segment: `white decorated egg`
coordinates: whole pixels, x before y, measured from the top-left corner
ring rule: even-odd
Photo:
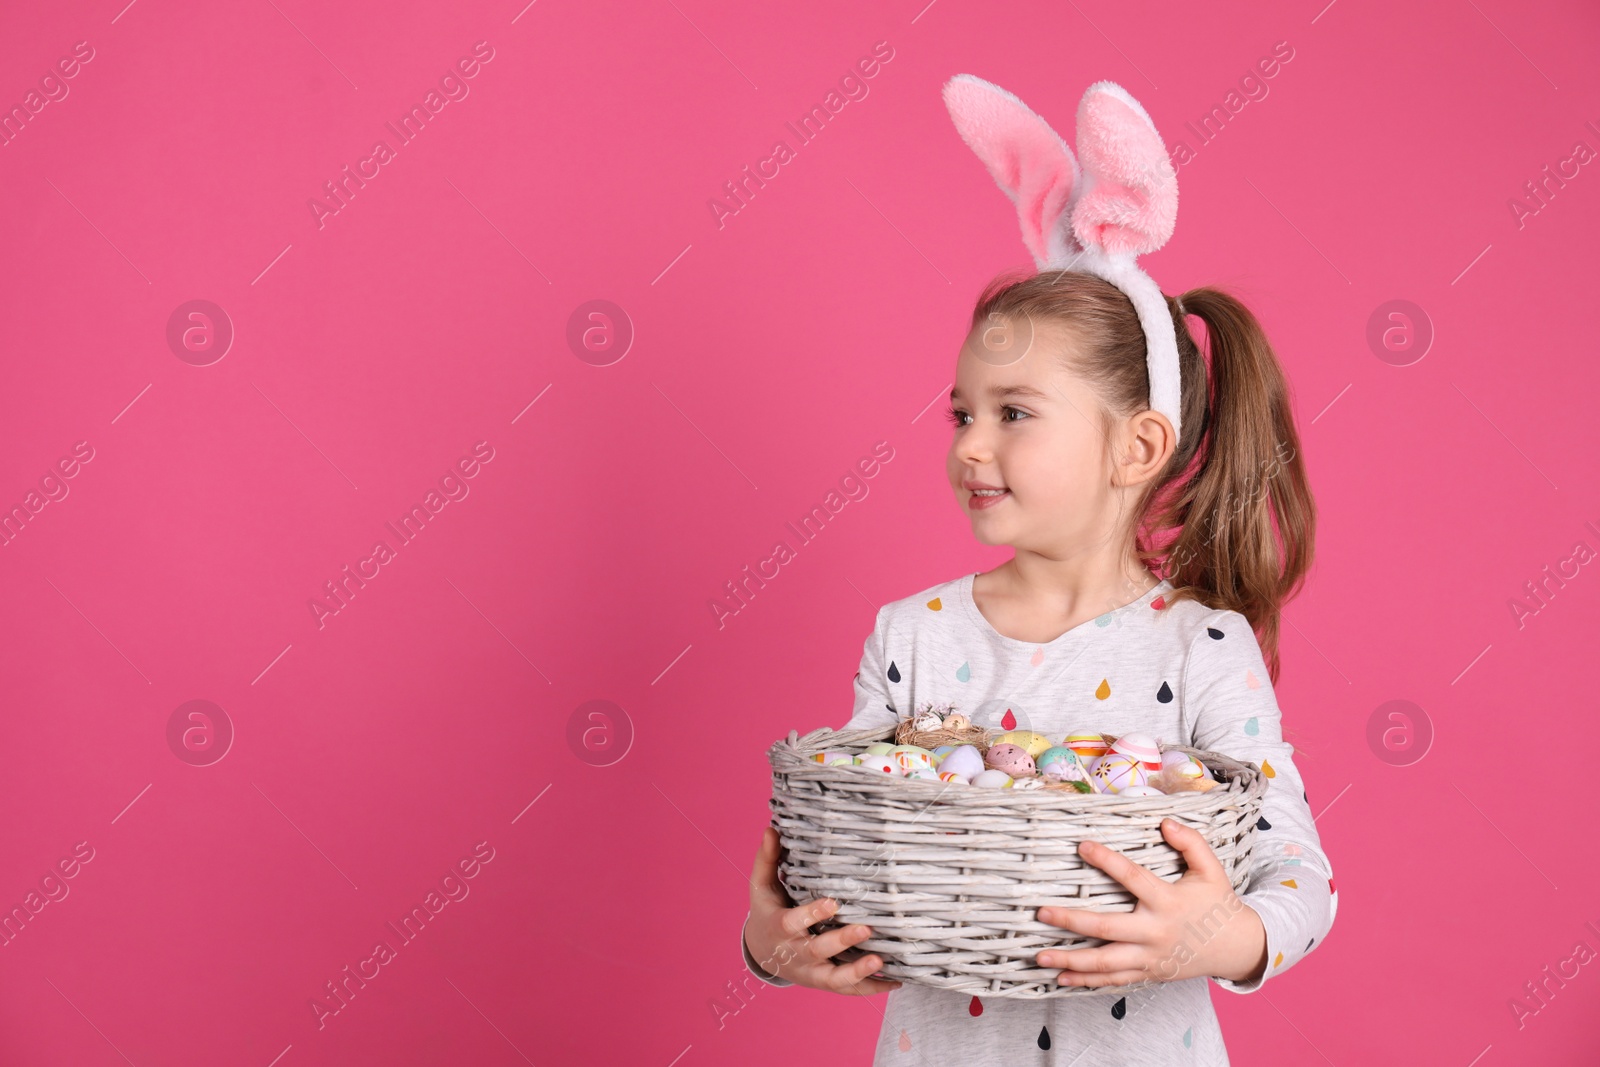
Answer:
[[[897,746],[889,742],[878,742],[870,745],[864,750],[864,755],[886,755]]]
[[[897,764],[903,772],[921,769],[931,769],[937,763],[932,752],[919,746],[903,745],[892,748],[886,755]]]
[[[968,778],[954,772],[940,771],[937,775],[938,780],[942,782],[951,783],[969,784]]]
[[[1112,752],[1131,756],[1144,765],[1146,770],[1160,770],[1162,755],[1155,739],[1147,734],[1136,732],[1131,732],[1119,736],[1110,748]]]
[[[938,772],[930,768],[918,768],[905,773],[904,778],[933,781],[937,782],[941,779]]]
[[[855,758],[853,754],[845,751],[837,750],[828,750],[823,752],[813,754],[810,758],[814,761],[826,766],[839,765],[853,765]]]
[[[970,780],[985,769],[983,757],[975,746],[964,745],[958,747],[943,758],[938,767],[943,772],[952,772]]]
[[[1013,779],[1003,771],[990,769],[982,771],[973,777],[970,784],[976,787],[991,788],[1008,788],[1013,786]]]
[[[862,768],[897,776],[901,773],[899,766],[886,755],[873,754],[862,756],[856,766]]]

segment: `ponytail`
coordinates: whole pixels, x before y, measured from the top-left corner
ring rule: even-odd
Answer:
[[[1150,494],[1136,548],[1143,563],[1175,584],[1171,599],[1194,599],[1214,608],[1235,610],[1245,616],[1255,630],[1274,684],[1278,677],[1281,608],[1298,592],[1312,563],[1316,516],[1282,368],[1257,319],[1241,302],[1223,291],[1207,287],[1186,292],[1173,304],[1181,349],[1193,348],[1196,359],[1183,361],[1204,373],[1184,375],[1182,412],[1186,435],[1163,482]],[[1183,317],[1175,312],[1178,305],[1205,324],[1210,358],[1208,371]],[[1164,531],[1177,535],[1157,545]]]

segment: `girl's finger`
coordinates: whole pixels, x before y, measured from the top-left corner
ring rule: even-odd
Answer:
[[[1228,878],[1224,867],[1207,840],[1198,830],[1169,817],[1162,820],[1161,829],[1166,841],[1183,855],[1190,871],[1209,879],[1216,879],[1226,882]]]
[[[835,992],[854,995],[867,995],[898,987],[901,983],[891,980],[873,979],[869,977],[882,968],[882,959],[875,955],[868,955],[847,964],[836,967],[828,976],[829,988]]]
[[[825,919],[836,910],[836,902],[828,898],[821,898],[796,907],[786,909],[782,915],[780,922],[786,933],[794,937],[806,936],[810,926]]]
[[[1153,977],[1148,972],[1135,970],[1122,970],[1109,973],[1082,973],[1064,970],[1056,979],[1060,985],[1096,987],[1131,984],[1148,980]]]
[[[1171,885],[1147,869],[1100,842],[1092,841],[1082,841],[1078,850],[1083,859],[1104,871],[1136,896],[1139,900],[1153,903],[1156,898],[1172,889]]]
[[[807,948],[816,961],[826,961],[837,955],[845,949],[855,945],[871,936],[870,927],[862,925],[851,925],[830,930],[807,940]]]
[[[1148,924],[1145,917],[1137,912],[1103,912],[1086,909],[1052,906],[1038,909],[1038,920],[1072,932],[1108,941],[1137,942]]]
[[[1140,945],[1120,943],[1105,946],[1068,950],[1056,949],[1043,951],[1035,958],[1041,966],[1052,967],[1084,974],[1106,974],[1143,969],[1147,951]]]

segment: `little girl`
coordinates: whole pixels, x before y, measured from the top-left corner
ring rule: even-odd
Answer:
[[[1034,730],[1058,741],[1072,731],[1141,732],[1164,741],[1217,751],[1260,767],[1268,779],[1247,885],[1239,895],[1201,833],[1168,818],[1160,829],[1188,867],[1176,882],[1159,877],[1106,846],[1084,841],[1079,854],[1138,898],[1131,913],[1042,907],[1039,920],[1105,942],[1095,948],[1040,950],[1038,965],[1060,969],[1059,983],[1103,990],[1030,1000],[966,994],[872,977],[883,965],[875,954],[838,966],[830,958],[871,936],[865,925],[808,933],[836,907],[833,900],[790,901],[777,878],[778,835],[767,827],[754,868],[744,940],[746,963],[762,980],[861,995],[889,991],[874,1064],[1226,1065],[1228,1060],[1208,986],[1249,994],[1302,960],[1327,936],[1336,908],[1333,882],[1275,699],[1280,613],[1311,565],[1315,515],[1282,370],[1256,318],[1232,296],[1210,287],[1167,298],[1132,263],[1132,255],[1163,243],[1175,208],[1175,177],[1146,114],[1119,86],[1098,82],[1079,105],[1079,144],[1086,174],[1059,162],[1043,191],[1025,187],[1042,169],[1037,152],[1071,152],[1036,136],[1042,121],[997,87],[960,75],[945,90],[958,126],[1017,204],[1041,273],[995,279],[980,296],[955,369],[947,475],[980,543],[1010,545],[1014,556],[993,570],[952,579],[880,608],[865,644],[848,729],[888,726],[927,707],[953,704],[980,727]],[[1134,205],[1095,212],[1095,188],[1137,198]],[[1186,325],[1187,314],[1204,322],[1209,365]],[[1095,226],[1113,216],[1137,241]],[[1123,994],[1114,987],[1156,981]]]

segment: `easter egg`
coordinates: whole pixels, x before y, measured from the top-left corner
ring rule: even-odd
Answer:
[[[864,755],[886,755],[896,747],[896,746],[888,742],[878,742],[870,745],[864,750]]]
[[[886,755],[904,772],[920,769],[931,769],[936,762],[932,752],[919,746],[903,745],[892,748]]]
[[[933,781],[937,782],[941,779],[937,771],[930,768],[918,768],[905,773],[904,778]]]
[[[1036,774],[1034,761],[1025,749],[1013,743],[1000,743],[989,747],[985,762],[987,768],[1003,771],[1012,778],[1028,777]]]
[[[814,761],[826,766],[841,765],[853,765],[855,758],[852,753],[838,750],[829,750],[813,754],[810,758]]]
[[[1070,749],[1063,746],[1053,746],[1039,755],[1035,760],[1038,771],[1042,774],[1052,777],[1060,777],[1064,775],[1066,765],[1079,765],[1078,755]],[[1051,772],[1050,767],[1057,767],[1055,771]]]
[[[1138,759],[1129,755],[1112,752],[1098,759],[1091,774],[1093,778],[1097,778],[1107,787],[1106,791],[1118,792],[1130,785],[1148,785],[1148,773]]]
[[[896,776],[900,775],[900,769],[896,763],[886,755],[871,754],[862,756],[856,766],[862,768]]]
[[[1045,788],[1045,784],[1043,780],[1036,776],[1013,780],[1012,789],[1021,791],[1041,789]]]
[[[1159,771],[1162,765],[1162,755],[1155,740],[1147,734],[1134,732],[1120,735],[1111,746],[1111,751],[1134,757],[1149,771]]]
[[[941,771],[936,774],[938,781],[949,783],[953,783],[968,784],[968,779],[962,775],[947,771]]]
[[[983,757],[975,746],[964,745],[958,747],[944,757],[939,766],[939,770],[957,774],[969,780],[985,769]]]
[[[1043,735],[1028,730],[1013,730],[1001,734],[994,739],[992,743],[996,745],[1007,744],[1015,745],[1024,749],[1031,758],[1037,757],[1052,746],[1050,740]]]
[[[1097,733],[1075,733],[1066,737],[1062,745],[1072,750],[1082,759],[1090,759],[1104,754],[1109,747],[1103,736]]]
[[[917,716],[913,722],[914,730],[925,732],[942,729],[943,721],[936,712],[928,711]]]
[[[990,788],[1008,788],[1012,786],[1013,782],[1012,778],[1003,771],[992,769],[987,769],[973,777],[970,784],[977,787]]]
[[[950,745],[941,745],[932,750],[936,760],[936,763],[942,761],[944,757],[954,750],[956,746]]]
[[[1183,778],[1194,779],[1206,776],[1206,771],[1203,765],[1185,753],[1174,751],[1163,752],[1163,769],[1170,769],[1174,773]]]
[[[1148,785],[1130,785],[1120,789],[1118,795],[1127,797],[1136,796],[1159,796],[1164,795],[1160,790]]]
[[[970,729],[972,725],[970,720],[966,715],[959,713],[953,713],[943,720],[943,728],[952,731],[962,731]]]

